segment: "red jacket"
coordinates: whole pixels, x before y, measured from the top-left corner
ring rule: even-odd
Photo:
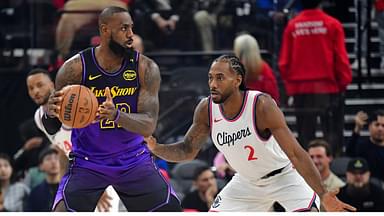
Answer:
[[[375,6],[376,10],[380,12],[384,11],[384,0],[376,0],[375,2]]]
[[[314,9],[310,10],[305,10],[289,22],[284,32],[279,61],[279,66],[282,78],[286,87],[287,95],[326,93],[338,93],[346,90],[346,86],[352,81],[352,73],[345,45],[345,38],[343,29],[341,23],[319,9]]]
[[[263,61],[262,63],[262,67],[260,75],[258,80],[247,80],[246,83],[246,87],[251,90],[256,90],[267,93],[268,94],[278,103],[279,103],[279,92],[277,82],[272,70],[268,64],[267,63]]]

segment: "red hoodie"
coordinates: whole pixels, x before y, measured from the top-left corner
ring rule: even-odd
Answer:
[[[262,63],[262,67],[260,75],[258,79],[259,80],[247,80],[246,83],[246,87],[251,90],[256,90],[269,94],[279,105],[279,91],[276,79],[271,68],[270,67],[267,63],[263,61]]]
[[[319,9],[303,10],[301,13],[289,22],[284,32],[279,61],[279,66],[282,78],[286,87],[287,95],[326,93],[338,93],[344,91],[349,83],[352,81],[352,74],[348,57],[345,45],[345,38],[343,29],[341,23]]]

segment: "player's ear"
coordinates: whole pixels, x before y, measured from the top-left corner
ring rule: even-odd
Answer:
[[[241,85],[243,78],[240,74],[237,74],[236,83],[237,87],[239,87]]]
[[[99,29],[101,34],[107,34],[109,30],[107,24],[103,23],[101,25],[100,23]]]

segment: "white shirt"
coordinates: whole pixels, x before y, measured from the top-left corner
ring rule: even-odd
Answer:
[[[218,150],[223,153],[229,164],[237,171],[239,175],[251,180],[257,180],[273,171],[284,167],[291,163],[290,161],[275,139],[272,134],[268,139],[261,138],[256,129],[256,108],[257,96],[262,93],[258,91],[246,91],[244,95],[243,105],[239,114],[233,119],[228,119],[224,116],[220,106],[220,104],[215,104],[211,99],[209,105],[211,133],[211,137]]]
[[[42,118],[44,114],[43,106],[40,106],[36,111],[34,117],[35,122],[38,128],[45,133],[46,137],[49,139],[52,144],[57,146],[64,151],[67,156],[68,156],[72,148],[71,137],[71,128],[67,128],[66,126],[62,125],[59,131],[56,133],[52,135],[49,134],[44,127],[43,123],[42,122]]]

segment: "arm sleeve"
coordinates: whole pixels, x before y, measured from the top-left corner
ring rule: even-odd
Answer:
[[[56,133],[60,130],[62,124],[61,123],[58,118],[51,118],[44,114],[41,119],[41,120],[43,124],[44,128],[48,134],[52,135]]]

